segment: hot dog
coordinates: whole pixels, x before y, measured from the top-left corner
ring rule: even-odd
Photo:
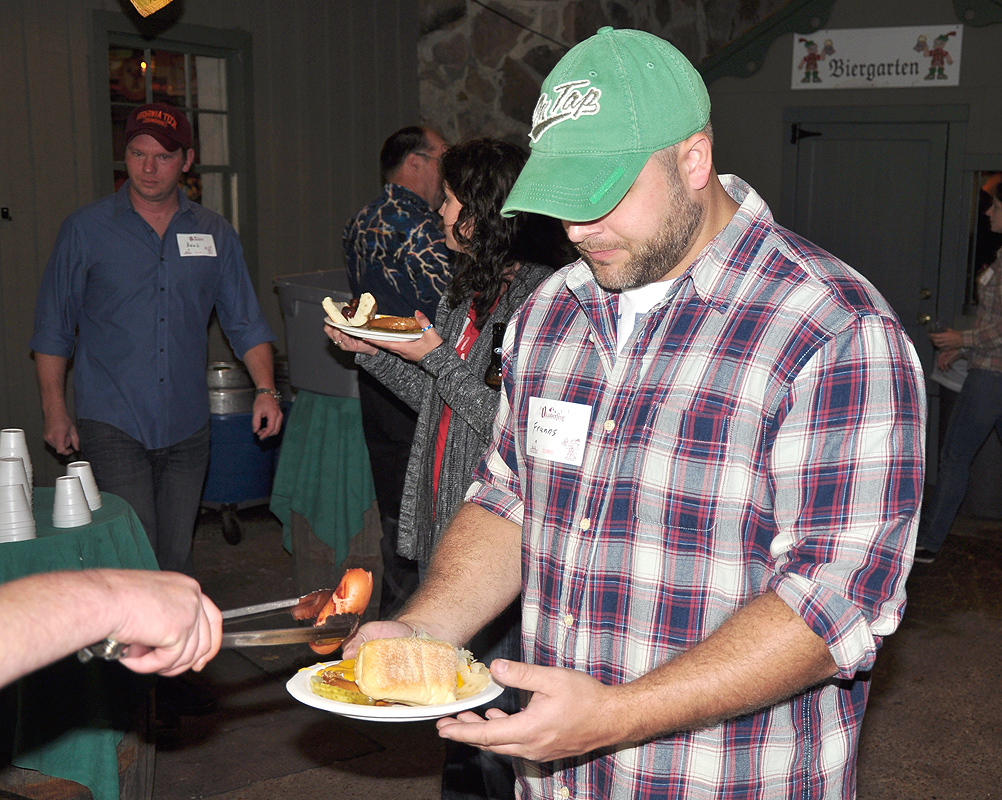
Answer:
[[[395,331],[402,332],[419,332],[423,329],[414,317],[404,317],[385,315],[381,315],[370,319],[365,327],[370,329]]]
[[[373,585],[371,572],[358,568],[347,569],[338,586],[325,606],[320,611],[315,622],[315,626],[322,626],[330,614],[351,613],[362,614],[365,610],[371,596]],[[340,643],[329,645],[319,644],[314,642],[309,645],[316,653],[323,655],[329,654],[339,647]]]

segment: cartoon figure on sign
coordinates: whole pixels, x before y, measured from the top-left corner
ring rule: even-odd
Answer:
[[[572,438],[567,437],[561,443],[565,450],[565,458],[571,462],[577,462],[581,445],[581,438]]]
[[[804,44],[807,52],[797,67],[804,70],[804,76],[801,83],[820,83],[821,81],[818,72],[818,65],[819,61],[824,60],[827,54],[834,53],[834,49],[831,44],[831,40],[826,40],[824,51],[819,52],[818,45],[813,41],[802,37],[798,40]]]
[[[953,65],[953,59],[950,54],[945,48],[950,36],[956,36],[956,30],[935,37],[933,46],[930,50],[925,36],[920,36],[914,49],[931,59],[929,73],[925,76],[925,80],[940,79],[947,79],[944,69],[944,65]]]

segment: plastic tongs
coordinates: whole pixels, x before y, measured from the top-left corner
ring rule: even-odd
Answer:
[[[322,626],[315,626],[314,621],[333,596],[334,590],[324,588],[299,597],[243,607],[222,612],[223,628],[221,648],[309,643],[335,647],[354,634],[359,625],[359,615],[354,613],[330,614]],[[78,653],[79,660],[86,662],[95,657],[111,660],[119,659],[128,648],[127,644],[108,639],[81,649]],[[291,615],[292,626],[275,627],[288,622]]]

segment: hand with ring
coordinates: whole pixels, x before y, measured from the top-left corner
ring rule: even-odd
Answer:
[[[367,355],[374,355],[378,353],[378,349],[368,342],[360,338],[345,333],[341,330],[325,323],[324,330],[329,339],[340,349],[345,352],[360,353]]]

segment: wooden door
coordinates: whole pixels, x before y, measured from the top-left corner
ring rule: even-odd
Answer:
[[[932,364],[932,349],[927,336],[929,319],[935,318],[943,229],[943,202],[946,176],[949,124],[944,122],[808,122],[791,125],[791,144],[796,150],[795,179],[788,208],[793,213],[786,225],[845,261],[869,279],[895,309],[925,365]]]

